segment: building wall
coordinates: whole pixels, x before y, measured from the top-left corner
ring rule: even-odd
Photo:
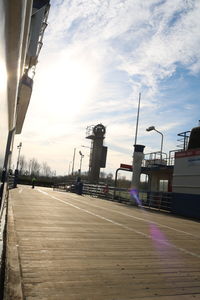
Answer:
[[[0,1],[0,169],[4,168],[3,167],[5,153],[8,134],[9,129],[8,126],[8,112],[7,93],[7,78],[6,57],[6,46],[5,25],[5,8],[4,1]]]
[[[189,150],[176,153],[174,170],[173,179],[173,184],[172,205],[172,212],[181,215],[188,217],[196,218],[200,219],[200,149],[192,149],[194,150]]]
[[[16,111],[18,96],[18,90],[21,77],[24,70],[24,65],[22,62],[23,55],[22,54],[26,41],[23,44],[24,36],[24,27],[26,16],[30,17],[32,9],[32,0],[0,0],[0,300],[3,296],[4,275],[5,267],[5,247],[6,217],[6,213],[7,197],[8,193],[7,188],[7,182],[8,172],[11,156],[15,132],[16,116]],[[26,14],[28,8],[29,14]]]
[[[197,149],[193,150],[189,150],[181,152],[177,152],[176,155],[174,168],[173,181],[173,192],[176,193],[195,194],[200,196],[200,149]]]

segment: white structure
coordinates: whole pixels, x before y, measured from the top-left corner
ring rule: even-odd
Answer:
[[[134,145],[133,161],[132,172],[132,176],[131,189],[134,189],[137,194],[139,195],[140,178],[141,172],[142,162],[144,158],[143,149],[144,151],[145,146],[141,145]],[[135,200],[132,196],[131,201],[134,205],[135,201]],[[136,196],[137,198],[137,195]]]
[[[50,0],[0,0],[0,257],[4,257],[5,253],[2,253],[3,245],[3,235],[5,219],[8,173],[12,152],[13,143],[15,134],[21,133],[31,95],[33,83],[33,76],[30,78],[30,73],[34,74],[35,67],[37,63],[39,54],[42,44],[42,39],[47,23],[46,23],[50,6],[49,4]],[[2,269],[2,264],[0,264],[0,273]],[[1,285],[0,290],[2,290]]]
[[[107,147],[103,146],[103,142],[105,137],[106,130],[105,126],[101,124],[96,124],[98,125],[87,127],[86,138],[91,139],[90,164],[89,162],[89,181],[93,183],[98,183],[99,180],[100,168],[105,168],[106,164],[107,151]]]

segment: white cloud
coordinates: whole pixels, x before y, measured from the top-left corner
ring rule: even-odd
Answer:
[[[64,172],[73,154],[73,148],[86,143],[85,136],[85,126],[101,122],[107,126],[107,135],[105,140],[112,150],[108,151],[108,171],[118,165],[119,160],[123,163],[123,158],[132,160],[131,156],[137,110],[138,94],[142,90],[142,97],[138,138],[139,143],[148,143],[148,149],[159,146],[159,136],[152,141],[145,130],[149,125],[154,125],[164,131],[167,141],[167,134],[170,141],[165,143],[166,148],[171,147],[172,139],[176,139],[176,131],[185,123],[191,122],[191,115],[187,115],[183,109],[177,110],[177,96],[173,95],[174,101],[163,96],[168,90],[160,90],[160,83],[175,74],[178,65],[197,76],[200,69],[200,56],[199,52],[200,40],[199,30],[200,26],[200,2],[196,1],[177,0],[173,1],[147,0],[142,1],[124,0],[90,0],[82,1],[74,0],[72,1],[57,1],[52,4],[49,20],[49,24],[46,34],[35,79],[34,91],[22,135],[16,141],[23,139],[27,150],[26,155],[30,157],[34,153],[50,163],[60,172]],[[83,167],[87,169],[86,158],[83,162]],[[188,105],[183,106],[184,110],[188,110]]]

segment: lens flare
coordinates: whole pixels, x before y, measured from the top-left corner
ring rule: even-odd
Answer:
[[[139,198],[139,193],[137,189],[135,188],[131,189],[130,190],[130,194],[132,201],[134,199],[139,207],[142,207],[142,203],[140,199]]]
[[[155,249],[160,250],[158,251],[165,250],[169,250],[169,249],[171,246],[170,242],[168,240],[163,232],[158,228],[156,224],[152,223],[150,224],[149,225],[149,229],[151,238],[154,244]]]
[[[174,246],[168,239],[163,231],[159,229],[159,228],[155,222],[154,224],[154,221],[149,220],[148,229],[150,239],[151,237],[153,247],[156,251],[157,255],[163,258],[170,256],[172,260],[173,259],[177,259],[176,250],[175,252]],[[148,214],[145,209],[142,205],[142,202],[139,197],[139,193],[138,189],[134,188],[133,188],[129,190],[131,200],[134,201],[141,210],[146,218]]]

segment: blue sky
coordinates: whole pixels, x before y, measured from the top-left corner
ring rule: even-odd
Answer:
[[[16,138],[16,146],[21,140],[23,144],[23,154],[28,158],[36,157],[40,162],[46,161],[59,174],[68,174],[68,168],[73,156],[73,149],[81,150],[85,155],[83,162],[83,171],[88,169],[88,153],[87,148],[83,149],[81,145],[89,145],[89,141],[85,139],[85,131],[87,126],[102,123],[107,127],[105,143],[108,147],[107,167],[103,170],[108,173],[113,172],[119,167],[120,163],[131,163],[134,139],[138,98],[141,91],[141,106],[138,136],[138,143],[146,145],[145,152],[160,151],[160,136],[154,132],[146,132],[146,128],[153,125],[164,134],[164,152],[175,149],[177,144],[177,133],[188,130],[197,125],[200,118],[200,103],[199,99],[200,91],[200,2],[193,0],[147,0],[83,0],[65,0],[63,1],[52,1],[49,19],[49,25],[45,33],[44,43],[37,68],[34,86],[34,91],[22,134]],[[78,169],[79,159],[77,155],[75,168]]]

